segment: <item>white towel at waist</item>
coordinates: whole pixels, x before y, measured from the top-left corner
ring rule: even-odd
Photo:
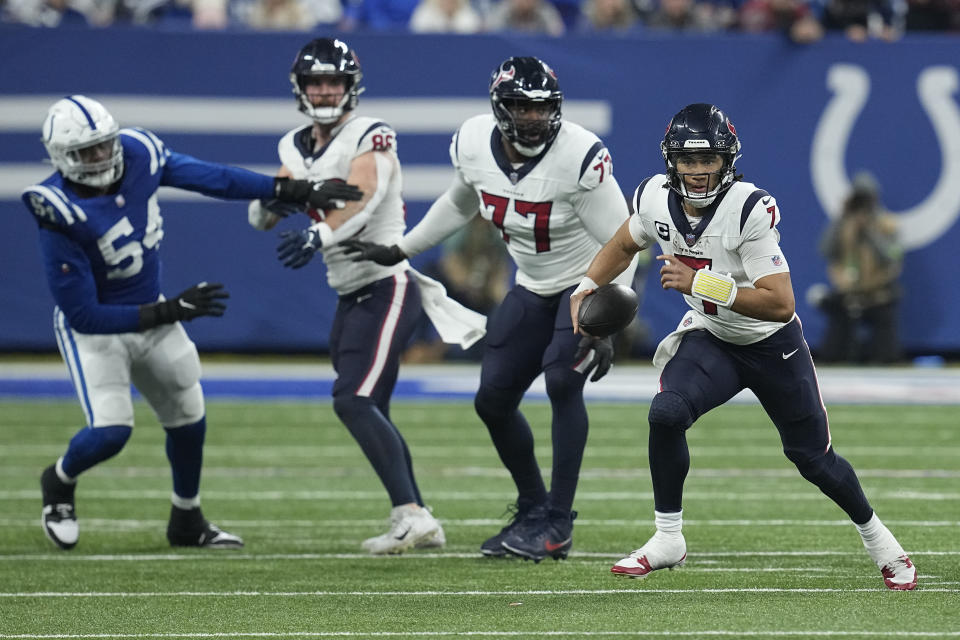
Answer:
[[[667,363],[676,353],[679,347],[683,334],[695,330],[705,328],[699,313],[691,309],[682,318],[676,330],[665,337],[659,344],[653,358],[653,363],[655,367],[661,370],[665,367]]]
[[[446,288],[439,282],[426,276],[411,268],[412,273],[419,286],[424,310],[443,341],[449,344],[459,344],[463,349],[467,349],[483,337],[486,331],[486,316],[469,309],[447,296]]]

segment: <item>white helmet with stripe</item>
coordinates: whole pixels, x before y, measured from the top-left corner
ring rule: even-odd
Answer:
[[[81,95],[70,95],[56,102],[49,110],[42,129],[42,139],[52,163],[68,180],[91,187],[106,187],[120,179],[123,172],[123,153],[118,134],[119,126],[111,114],[99,102]]]

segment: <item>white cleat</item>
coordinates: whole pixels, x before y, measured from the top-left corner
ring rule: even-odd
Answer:
[[[881,522],[879,533],[869,543],[864,539],[864,545],[870,556],[880,570],[886,587],[892,590],[913,590],[917,585],[917,570],[906,553],[895,537]]]
[[[47,537],[59,547],[66,550],[72,549],[77,543],[79,530],[73,504],[65,503],[44,505],[42,513],[42,526]]]
[[[685,565],[686,549],[685,541],[682,535],[676,538],[666,538],[657,533],[642,547],[616,563],[611,569],[612,573],[635,578],[643,577],[655,570],[662,569],[670,569]]]
[[[884,582],[887,587],[892,590],[913,590],[917,585],[917,573],[915,568],[908,556],[902,555],[891,562],[881,567],[881,572],[884,578]]]
[[[443,528],[438,524],[438,529],[433,535],[420,541],[415,544],[415,548],[441,548],[445,546],[446,542],[445,534]]]
[[[390,518],[390,530],[386,533],[366,540],[362,543],[362,547],[369,552],[376,555],[391,554],[398,554],[433,539],[439,531],[441,540],[445,542],[440,524],[432,515],[428,509],[415,505],[402,505],[392,508]]]

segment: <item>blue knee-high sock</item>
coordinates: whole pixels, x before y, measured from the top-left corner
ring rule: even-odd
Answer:
[[[684,432],[693,424],[694,417],[685,399],[675,392],[665,391],[657,394],[652,401],[648,417],[649,422],[648,455],[653,487],[655,510],[662,513],[681,512],[683,487],[690,465],[689,452]]]
[[[564,368],[554,368],[545,372],[546,386],[552,407],[552,425],[553,463],[550,493],[550,503],[553,508],[562,512],[571,511],[578,482],[580,470],[588,433],[588,417],[582,393],[585,377],[572,369]]]
[[[358,443],[388,492],[392,505],[397,506],[410,503],[423,504],[416,484],[407,447],[403,438],[399,431],[382,413],[370,398],[348,395],[334,396],[334,409],[340,419]]]
[[[198,422],[178,427],[164,427],[167,434],[166,443],[166,453],[171,466],[174,494],[178,497],[186,499],[195,498],[198,494],[201,473],[206,424],[204,415]]]
[[[672,425],[665,425],[651,422],[648,439],[648,455],[653,487],[655,510],[664,513],[680,512],[682,508],[682,498],[684,482],[690,467],[690,458],[684,430],[679,429]]]
[[[812,457],[804,457],[791,452],[787,455],[797,466],[802,476],[816,486],[846,512],[853,522],[860,524],[867,522],[872,517],[873,511],[863,491],[855,472],[849,462],[830,448],[824,455]]]
[[[100,427],[86,427],[77,432],[71,440],[67,450],[63,457],[62,468],[65,474],[73,478],[77,477],[80,473],[113,456],[121,450],[130,437],[132,430],[131,426],[121,425]]]
[[[485,424],[500,458],[515,482],[520,500],[536,505],[546,502],[548,497],[542,474],[534,453],[534,440],[531,427],[517,407],[520,398],[482,385],[475,398],[475,408],[478,415]]]

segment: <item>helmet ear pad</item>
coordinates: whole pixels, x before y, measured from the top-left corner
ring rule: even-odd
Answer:
[[[121,178],[123,173],[123,151],[119,136],[119,124],[101,103],[81,95],[72,95],[59,100],[49,109],[42,128],[42,140],[53,165],[67,180],[83,185],[98,188],[109,186]]]

